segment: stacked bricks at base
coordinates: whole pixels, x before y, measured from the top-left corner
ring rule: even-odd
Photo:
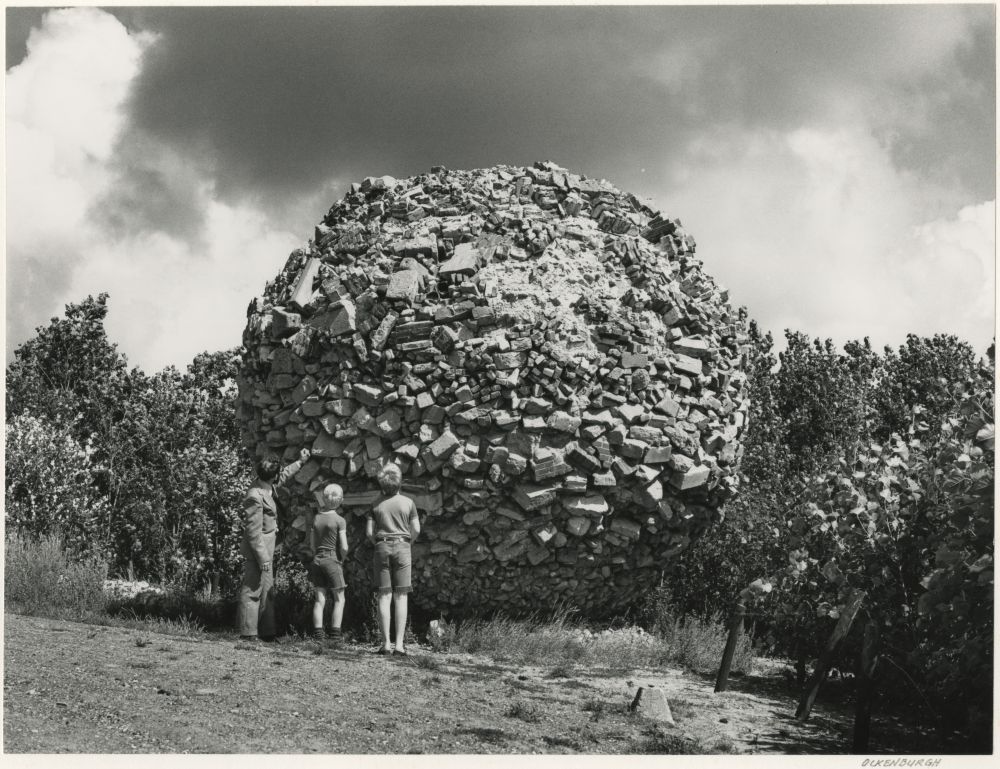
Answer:
[[[413,548],[414,602],[421,609],[452,614],[499,610],[514,613],[570,605],[595,618],[631,607],[657,583],[669,559],[720,517],[720,504],[734,491],[748,404],[745,398],[746,313],[729,308],[727,295],[703,270],[685,229],[602,180],[588,179],[546,162],[530,168],[506,167],[456,172],[441,168],[410,179],[367,178],[330,209],[307,246],[291,254],[282,272],[248,308],[238,407],[246,439],[257,455],[276,454],[291,462],[303,446],[313,454],[289,485],[288,518],[280,522],[285,548],[297,553],[305,545],[321,489],[331,481],[342,485],[355,555],[347,561],[348,581],[359,597],[370,584],[368,546],[361,542],[364,516],[379,495],[376,477],[386,462],[398,463],[424,528]]]

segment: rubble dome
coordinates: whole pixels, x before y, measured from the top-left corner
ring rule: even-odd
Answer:
[[[303,551],[322,488],[333,481],[345,489],[344,510],[354,553],[345,565],[352,594],[368,597],[371,553],[363,537],[364,516],[380,496],[375,477],[387,462],[397,463],[421,515],[423,531],[413,546],[413,603],[421,609],[453,615],[500,610],[514,614],[570,605],[591,618],[622,613],[657,583],[672,557],[708,528],[736,487],[747,408],[745,393],[746,316],[703,269],[692,237],[680,224],[611,185],[542,161],[531,167],[502,166],[461,172],[440,167],[410,178],[372,177],[356,184],[330,209],[307,244],[290,255],[282,271],[248,307],[238,409],[245,439],[257,456],[275,454],[289,462],[306,446],[313,455],[290,483],[279,523],[286,550]]]

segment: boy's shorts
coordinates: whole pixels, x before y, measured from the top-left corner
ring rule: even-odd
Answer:
[[[377,542],[374,551],[374,586],[379,594],[404,594],[411,592],[411,555],[410,542],[403,540]]]
[[[346,585],[341,564],[337,557],[332,556],[319,556],[314,559],[309,570],[309,577],[313,586],[319,589],[328,589],[336,591],[341,591],[345,589]]]

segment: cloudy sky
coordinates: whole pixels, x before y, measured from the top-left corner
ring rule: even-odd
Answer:
[[[983,351],[995,332],[995,12],[992,5],[865,7],[118,8],[6,9],[6,356],[68,302],[110,291],[109,333],[133,362],[150,372],[170,363],[183,368],[195,353],[238,345],[246,306],[350,183],[371,175],[410,176],[437,164],[461,169],[551,159],[576,172],[607,179],[682,222],[695,236],[707,270],[768,330],[792,328],[839,342],[868,335],[876,345],[901,343],[907,333],[955,332]]]

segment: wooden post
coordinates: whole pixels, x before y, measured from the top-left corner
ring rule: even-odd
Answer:
[[[731,621],[729,633],[723,656],[718,673],[714,690],[716,693],[726,691],[728,686],[728,678],[739,635],[742,629],[746,606],[742,599],[736,602]]]
[[[866,595],[864,591],[854,590],[848,599],[847,603],[808,682],[804,693],[795,714],[796,720],[803,722],[807,720],[820,687],[825,679],[844,639],[847,635]]]
[[[880,629],[877,620],[869,618],[865,626],[863,644],[859,655],[856,688],[856,705],[853,738],[852,753],[856,754],[868,752],[874,683],[873,678],[878,659],[878,648]]]

